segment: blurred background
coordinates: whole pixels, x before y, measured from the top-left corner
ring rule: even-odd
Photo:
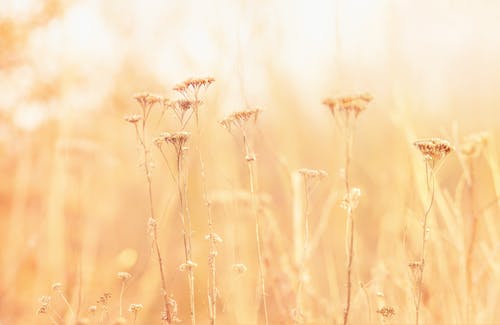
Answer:
[[[369,91],[375,99],[357,121],[351,182],[362,190],[357,224],[352,323],[381,323],[375,310],[384,304],[394,306],[397,315],[385,322],[404,323],[412,322],[411,284],[406,266],[419,250],[402,245],[405,237],[419,239],[419,218],[427,201],[424,164],[411,144],[417,138],[437,136],[449,139],[457,150],[440,170],[436,206],[432,213],[430,257],[442,262],[429,266],[423,317],[430,323],[493,323],[500,319],[499,292],[500,259],[498,205],[500,186],[496,142],[500,125],[496,115],[500,99],[500,3],[491,0],[429,1],[352,0],[320,1],[259,0],[169,1],[109,0],[3,0],[0,10],[0,236],[5,240],[0,250],[0,324],[50,324],[50,319],[36,314],[39,296],[53,294],[51,284],[61,281],[66,296],[81,317],[90,317],[87,308],[106,292],[111,292],[110,320],[117,316],[120,283],[116,272],[125,271],[133,275],[125,294],[125,305],[138,302],[144,305],[136,324],[159,324],[160,300],[159,278],[146,227],[147,202],[146,187],[133,126],[123,121],[123,116],[140,111],[132,95],[145,90],[175,99],[174,85],[190,77],[214,77],[216,81],[205,93],[201,118],[209,194],[214,197],[215,229],[224,239],[218,258],[220,324],[254,324],[259,303],[255,296],[257,270],[253,222],[240,195],[249,189],[241,145],[216,123],[231,111],[257,106],[264,110],[257,124],[254,143],[257,156],[259,192],[263,197],[263,237],[272,324],[290,324],[298,267],[291,249],[295,240],[291,222],[298,194],[291,177],[298,167],[325,169],[329,174],[312,195],[311,228],[323,234],[309,261],[309,324],[334,324],[340,321],[345,295],[344,211],[338,208],[343,195],[343,142],[327,109],[320,104],[325,97]],[[160,240],[167,267],[167,281],[179,306],[179,318],[188,323],[189,300],[185,275],[177,269],[183,260],[181,225],[177,215],[176,188],[157,152],[153,152],[155,167],[153,174],[154,202],[160,214]],[[194,260],[198,263],[196,294],[199,324],[208,324],[207,295],[207,221],[201,193],[200,169],[195,153],[190,161],[189,203],[193,219]],[[473,268],[476,275],[473,314],[468,313],[463,274],[464,254],[470,241],[469,224],[476,216],[479,220]],[[466,135],[485,130],[488,144],[471,166],[459,151]],[[161,120],[159,112],[154,112],[151,135],[177,128],[172,114]],[[230,265],[242,261],[250,269],[242,276],[233,275]],[[53,296],[53,308],[62,315],[67,312],[62,299]]]

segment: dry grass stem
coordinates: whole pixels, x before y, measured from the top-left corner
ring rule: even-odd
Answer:
[[[251,197],[252,215],[254,216],[255,224],[255,230],[257,246],[260,288],[260,294],[264,311],[265,324],[268,325],[269,323],[268,307],[267,303],[265,279],[265,274],[261,243],[260,219],[258,209],[258,203],[256,189],[255,169],[254,164],[256,160],[255,154],[251,148],[248,136],[248,130],[249,122],[256,123],[261,111],[262,110],[257,108],[234,112],[219,122],[228,132],[232,133],[234,127],[242,133],[245,157],[247,163],[249,182]]]
[[[428,207],[425,209],[422,224],[422,231],[421,254],[420,261],[410,262],[409,266],[415,278],[414,302],[415,308],[415,325],[419,324],[420,309],[421,305],[423,289],[423,279],[425,264],[426,242],[427,244],[429,230],[427,225],[428,223],[428,217],[434,202],[435,190],[435,174],[439,168],[440,164],[446,156],[454,150],[450,143],[446,140],[438,138],[429,138],[415,141],[414,144],[424,157],[426,168],[426,180],[430,195],[430,201]]]
[[[347,263],[346,270],[347,276],[346,284],[347,292],[343,320],[344,325],[348,324],[349,313],[351,305],[351,299],[352,281],[351,277],[354,245],[354,223],[353,212],[358,203],[360,193],[359,189],[351,188],[350,181],[350,172],[352,155],[353,135],[355,127],[355,123],[360,113],[367,109],[367,105],[374,99],[369,93],[333,98],[327,98],[322,103],[327,106],[331,113],[338,127],[343,134],[345,145],[344,180],[345,186],[345,195],[341,206],[347,211],[346,230],[346,245]]]

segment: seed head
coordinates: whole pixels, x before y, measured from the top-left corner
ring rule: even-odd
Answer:
[[[210,241],[215,244],[224,242],[223,241],[222,238],[216,233],[213,232],[205,236],[205,239],[209,241]]]
[[[342,209],[352,209],[352,210],[356,209],[359,204],[359,200],[361,196],[361,190],[358,188],[352,188],[349,193],[345,195],[341,204]]]
[[[187,261],[187,262],[180,265],[179,270],[182,271],[189,271],[196,267],[197,267],[197,263],[194,262],[190,260]]]
[[[230,132],[231,132],[232,127],[243,128],[248,121],[256,122],[262,110],[258,108],[253,108],[255,109],[251,109],[234,112],[219,122],[220,124]]]
[[[383,306],[377,310],[377,313],[381,314],[384,318],[390,318],[394,316],[395,315],[395,311],[393,307]]]
[[[414,144],[420,151],[424,156],[425,159],[434,163],[437,162],[449,154],[454,149],[448,141],[443,139],[437,138],[429,138],[427,139],[423,139],[415,141]]]
[[[373,96],[368,93],[362,93],[362,94],[332,98],[326,98],[322,103],[327,106],[333,115],[335,116],[339,113],[345,113],[346,116],[351,115],[355,118],[363,111],[367,108],[367,104],[373,100]]]
[[[321,179],[327,176],[329,174],[323,170],[310,169],[304,168],[302,168],[296,171],[303,176],[303,177],[308,179],[312,179],[316,178]]]
[[[162,96],[149,93],[145,92],[134,95],[134,99],[140,104],[142,108],[149,108],[158,103],[162,103],[164,99]]]
[[[52,290],[56,292],[59,292],[62,288],[62,283],[58,282],[54,283],[52,286]]]
[[[134,124],[138,122],[143,119],[142,115],[136,114],[132,114],[134,115],[128,115],[124,117],[125,121],[129,122],[130,123]]]
[[[184,81],[174,86],[173,90],[178,92],[181,93],[185,93],[190,90],[197,91],[202,87],[207,88],[215,81],[215,79],[211,77],[206,77],[208,78],[191,78]]]
[[[247,271],[247,267],[244,264],[240,263],[236,263],[238,264],[233,264],[232,267],[233,271],[239,274],[242,274],[246,272]]]
[[[180,132],[170,133],[163,133],[160,135],[164,140],[164,141],[173,145],[179,153],[187,149],[186,144],[189,139],[190,135],[190,133],[185,131],[178,131]]]
[[[117,275],[120,280],[124,282],[128,281],[132,276],[130,273],[126,272],[118,272]]]
[[[128,311],[134,313],[136,313],[142,310],[143,309],[143,305],[141,304],[131,304],[129,307]]]

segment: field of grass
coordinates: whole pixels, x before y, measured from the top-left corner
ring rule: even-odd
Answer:
[[[0,235],[4,243],[0,249],[0,325],[29,324],[312,324],[500,324],[500,124],[498,119],[500,72],[499,6],[491,1],[317,1],[173,1],[21,1],[9,0],[0,13]]]

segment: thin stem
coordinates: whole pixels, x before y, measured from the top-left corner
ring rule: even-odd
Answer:
[[[309,226],[310,208],[309,210],[311,192],[308,181],[307,177],[303,177],[305,192],[304,223],[304,239],[303,254],[299,274],[299,281],[296,298],[296,312],[298,317],[295,317],[295,324],[299,324],[301,320],[302,313],[302,309],[301,302],[304,280],[303,281],[306,271],[306,264],[308,256],[309,234]]]
[[[184,178],[188,178],[183,173],[187,172],[183,169],[184,152],[184,148],[179,147],[177,153],[177,178],[180,206],[180,214],[183,227],[183,237],[184,241],[185,255],[188,277],[190,296],[190,318],[193,325],[196,323],[195,316],[195,304],[194,281],[194,273],[192,265],[189,264],[192,263],[191,240],[191,223],[189,211],[187,203],[187,180]]]
[[[120,289],[119,306],[119,316],[122,317],[123,313],[123,297],[125,289],[125,281],[122,281],[121,290]]]
[[[257,246],[258,262],[260,283],[261,289],[261,295],[263,304],[265,320],[265,324],[268,325],[268,314],[266,293],[265,289],[264,270],[262,252],[260,235],[259,214],[257,210],[257,200],[255,190],[255,179],[253,162],[255,161],[255,157],[251,152],[249,146],[247,136],[242,127],[245,150],[248,170],[249,176],[249,183],[251,195],[252,208],[252,212],[254,216],[255,220],[255,226]]]
[[[347,291],[346,302],[346,306],[344,311],[343,324],[348,325],[348,320],[350,308],[351,300],[352,281],[351,277],[352,271],[353,251],[354,241],[354,228],[353,211],[350,198],[350,166],[351,158],[352,136],[350,128],[348,126],[345,131],[345,173],[344,177],[345,181],[345,187],[347,203],[346,208],[347,212],[346,229],[346,234],[347,244],[346,248],[347,256],[347,262],[346,271],[347,275],[346,282]]]
[[[433,172],[434,168],[434,164],[431,162],[426,162],[426,177],[430,186],[430,192],[431,196],[429,206],[425,211],[424,216],[422,232],[422,239],[421,254],[420,267],[418,276],[417,281],[417,293],[415,311],[416,325],[420,324],[419,323],[419,318],[420,310],[423,288],[423,276],[425,264],[425,257],[427,237],[427,227],[428,215],[429,215],[434,202],[435,190],[434,174]],[[431,166],[428,165],[431,164]]]
[[[72,318],[75,318],[75,314],[71,305],[67,299],[66,298],[64,294],[61,290],[58,290],[58,292],[61,298],[64,302],[68,309],[70,313]]]
[[[472,159],[469,164],[470,173],[469,194],[470,203],[471,209],[471,226],[469,243],[467,248],[466,259],[466,267],[467,293],[467,312],[466,310],[467,322],[470,323],[470,315],[473,314],[472,297],[472,293],[473,289],[472,284],[472,261],[477,233],[477,225],[478,217],[476,213],[475,202],[474,179],[474,165]]]
[[[144,158],[144,162],[143,164],[146,178],[147,182],[147,191],[149,200],[151,219],[153,220],[152,239],[152,244],[157,254],[157,258],[158,262],[161,281],[162,289],[162,294],[164,302],[164,310],[167,316],[167,322],[170,324],[172,320],[170,318],[171,313],[170,310],[170,306],[168,302],[167,291],[164,268],[163,267],[163,261],[160,250],[158,242],[158,237],[156,220],[154,213],[153,203],[152,180],[149,163],[149,152],[148,148],[145,143],[146,131],[146,120],[146,114],[142,123],[142,134],[140,133],[138,128],[135,123],[136,134],[142,149]]]
[[[217,300],[216,273],[216,264],[215,260],[217,253],[216,243],[212,235],[215,234],[214,226],[214,222],[212,214],[211,203],[208,198],[207,182],[206,178],[205,165],[201,149],[201,131],[199,123],[198,104],[198,99],[195,95],[194,107],[197,135],[197,148],[200,165],[201,178],[203,194],[203,199],[207,208],[207,215],[209,238],[210,251],[209,256],[209,263],[210,273],[208,283],[208,296],[210,323],[211,325],[215,325],[216,321],[217,311],[216,298]]]

